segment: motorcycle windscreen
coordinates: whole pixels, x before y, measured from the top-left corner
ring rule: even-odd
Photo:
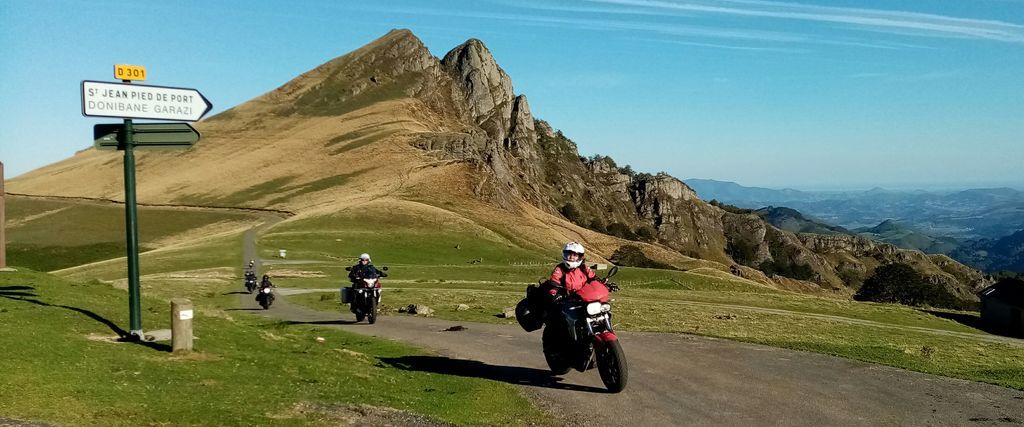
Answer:
[[[576,294],[585,302],[608,302],[609,293],[607,288],[604,284],[597,281],[588,281]]]

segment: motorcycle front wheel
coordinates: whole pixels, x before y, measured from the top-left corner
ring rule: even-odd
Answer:
[[[605,343],[598,351],[597,358],[597,364],[601,379],[610,392],[615,393],[621,392],[625,387],[628,377],[628,369],[624,353],[618,341],[617,340],[609,343]]]
[[[367,320],[369,324],[375,324],[377,317],[377,302],[374,300],[369,303],[369,311],[367,314]]]

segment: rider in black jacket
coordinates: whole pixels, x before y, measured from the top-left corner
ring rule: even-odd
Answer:
[[[364,278],[372,277],[373,278],[383,276],[372,264],[369,254],[364,253],[360,255],[360,261],[351,268],[348,276],[351,281],[355,282]]]

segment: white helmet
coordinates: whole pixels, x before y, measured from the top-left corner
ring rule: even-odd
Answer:
[[[371,261],[370,256],[368,253],[364,253],[359,256],[360,261],[361,260],[365,260],[369,262]]]
[[[577,268],[583,263],[585,251],[583,246],[577,242],[568,242],[563,248],[562,255],[563,253],[563,261],[566,266],[571,269]],[[580,255],[575,261],[569,261],[568,257],[571,252]]]

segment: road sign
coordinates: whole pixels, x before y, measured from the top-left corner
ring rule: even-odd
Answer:
[[[144,66],[139,66],[120,64],[116,64],[114,67],[114,77],[119,80],[143,81],[146,80],[146,70]]]
[[[191,146],[200,139],[201,135],[191,125],[184,123],[138,123],[133,125],[133,140],[135,149],[183,149]],[[123,150],[125,145],[121,142],[124,124],[95,124],[94,129],[94,146],[101,150]]]
[[[213,106],[201,93],[194,89],[139,85],[127,83],[118,83],[91,81],[82,81],[82,110],[84,116],[151,119],[185,121],[196,121],[203,117]]]

